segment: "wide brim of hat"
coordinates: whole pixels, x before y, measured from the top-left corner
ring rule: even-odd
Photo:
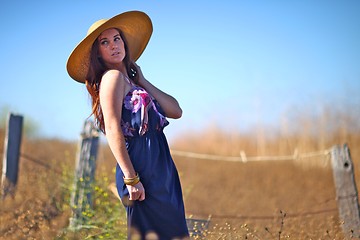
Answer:
[[[81,83],[85,82],[89,67],[90,61],[90,53],[93,43],[102,32],[110,28],[119,28],[123,33],[127,43],[129,52],[131,60],[136,61],[141,55],[149,42],[153,29],[151,20],[148,15],[140,11],[130,11],[128,12],[124,12],[109,19],[88,35],[77,45],[70,55],[67,64],[67,71],[71,78]]]

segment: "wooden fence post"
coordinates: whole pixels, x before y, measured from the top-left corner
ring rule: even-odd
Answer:
[[[346,144],[342,146],[337,145],[332,148],[331,153],[331,160],[333,171],[336,190],[336,196],[338,204],[339,212],[339,216],[342,222],[343,231],[346,237],[353,238],[353,237],[360,238],[360,215],[358,197],[358,193],[355,180],[353,163],[350,156],[350,150]]]
[[[92,185],[94,178],[96,166],[96,161],[97,153],[99,142],[99,132],[92,121],[86,121],[84,124],[83,129],[80,140],[78,154],[76,162],[76,172],[75,176],[74,187],[71,198],[71,206],[73,210],[73,215],[70,219],[70,228],[74,229],[81,226],[84,219],[83,212],[86,212],[92,208]]]
[[[3,167],[1,182],[1,187],[2,199],[5,199],[6,195],[9,194],[14,198],[16,184],[18,179],[18,171],[20,152],[22,133],[23,118],[21,115],[17,115],[9,113],[5,140],[4,143]]]

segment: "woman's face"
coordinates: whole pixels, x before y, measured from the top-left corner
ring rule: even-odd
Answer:
[[[117,29],[108,29],[101,33],[98,38],[99,46],[99,52],[100,56],[108,67],[113,68],[115,68],[121,66],[122,62],[126,55],[124,43]]]

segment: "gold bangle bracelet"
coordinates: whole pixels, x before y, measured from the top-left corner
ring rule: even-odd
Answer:
[[[140,182],[140,178],[137,172],[136,175],[134,178],[125,178],[125,177],[123,178],[124,182],[125,185],[129,185],[133,186]]]

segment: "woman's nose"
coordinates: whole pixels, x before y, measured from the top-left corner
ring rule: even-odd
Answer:
[[[115,42],[111,42],[110,46],[111,48],[112,49],[116,49],[117,48],[117,44],[116,46]]]

